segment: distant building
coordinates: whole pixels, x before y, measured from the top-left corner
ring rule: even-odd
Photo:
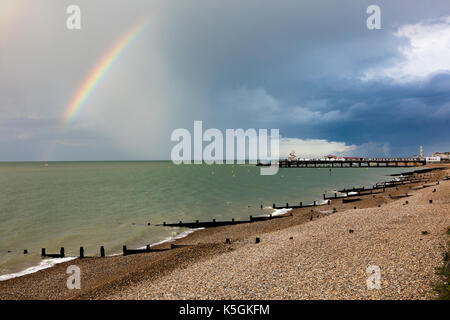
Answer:
[[[450,160],[450,152],[436,152],[431,156],[436,157],[440,157],[441,160]]]
[[[423,150],[423,146],[420,146],[420,153],[419,154],[420,158],[424,158]]]
[[[430,162],[440,162],[441,160],[441,158],[439,157],[425,157],[427,163]]]

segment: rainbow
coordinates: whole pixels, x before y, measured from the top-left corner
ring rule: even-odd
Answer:
[[[139,34],[149,23],[149,19],[147,17],[136,24],[116,42],[113,46],[103,57],[86,78],[76,93],[70,101],[65,110],[62,121],[62,128],[70,124],[70,123],[81,110],[86,101],[112,66],[126,49],[130,46],[133,41]]]

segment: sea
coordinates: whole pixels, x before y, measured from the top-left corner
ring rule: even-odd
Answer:
[[[413,168],[310,168],[280,168],[278,174],[270,176],[260,174],[260,168],[252,164],[186,164],[176,165],[169,161],[122,161],[118,162],[32,162],[0,163],[0,281],[50,267],[57,263],[78,257],[80,245],[84,247],[85,256],[100,256],[100,246],[104,246],[107,255],[121,254],[123,244],[132,249],[181,237],[196,230],[159,226],[162,222],[229,220],[248,220],[249,216],[277,213],[271,208],[272,204],[306,204],[321,200],[324,193],[331,194],[339,189],[356,186],[371,186],[376,183],[390,179],[389,175],[413,170]],[[61,247],[65,248],[66,259],[41,259],[41,248],[45,248],[47,253],[58,253]]]

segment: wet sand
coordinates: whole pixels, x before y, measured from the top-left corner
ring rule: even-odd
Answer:
[[[435,270],[441,263],[446,230],[450,225],[450,181],[440,181],[438,185],[419,189],[423,184],[430,185],[450,174],[450,166],[446,165],[447,170],[434,171],[420,176],[426,178],[428,182],[388,188],[384,193],[362,196],[357,196],[361,201],[343,204],[341,199],[332,200],[331,204],[309,208],[294,209],[283,218],[237,225],[205,229],[191,234],[187,237],[176,241],[176,245],[187,245],[170,250],[133,255],[101,258],[97,257],[72,260],[32,274],[0,282],[0,299],[429,299],[434,297],[432,286],[437,280]],[[81,270],[81,290],[69,290],[65,284],[69,276],[66,272],[68,265],[78,265]],[[381,271],[381,289],[368,290],[366,283],[368,276],[366,270],[369,265],[379,266]],[[407,193],[412,196],[406,198],[394,199],[388,197]],[[256,236],[262,240],[259,244],[254,243]],[[158,246],[162,248],[171,247],[168,243]],[[231,238],[231,244],[224,243],[226,238]]]

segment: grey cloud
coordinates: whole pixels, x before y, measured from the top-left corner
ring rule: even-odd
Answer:
[[[417,143],[444,144],[446,140],[432,137],[434,127],[448,136],[449,77],[441,72],[420,83],[400,85],[382,81],[361,82],[359,78],[369,67],[382,67],[398,62],[402,57],[397,48],[406,42],[393,34],[401,26],[450,14],[448,0],[434,1],[432,6],[420,0],[406,3],[398,0],[381,3],[383,30],[371,32],[365,28],[365,10],[372,1],[268,1],[217,1],[201,0],[178,2],[159,1],[77,0],[82,10],[82,31],[68,31],[65,27],[65,8],[74,1],[22,0],[21,11],[10,23],[7,34],[0,33],[0,120],[3,137],[0,141],[0,160],[38,160],[53,141],[52,159],[168,159],[171,150],[170,133],[174,128],[191,128],[194,120],[203,120],[206,126],[220,128],[279,127],[284,136],[306,139],[321,139],[361,145],[370,141],[382,144],[390,140],[392,152],[411,153]],[[115,63],[91,95],[71,125],[63,129],[59,128],[64,111],[85,78],[111,46],[140,19],[147,15],[151,16],[151,23]]]

